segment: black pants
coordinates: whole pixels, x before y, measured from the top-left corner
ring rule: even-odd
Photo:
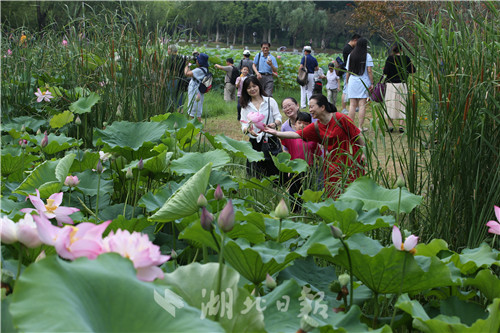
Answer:
[[[267,177],[274,175],[280,175],[280,179],[285,175],[279,171],[275,165],[270,155],[269,151],[264,151],[265,160],[261,161],[253,162],[249,162],[247,159],[247,173],[249,177],[254,177],[258,178]],[[250,138],[249,140],[254,150],[262,152],[263,151],[262,147],[263,139],[258,143],[256,139]]]

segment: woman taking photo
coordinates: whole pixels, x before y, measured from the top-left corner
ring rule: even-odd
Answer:
[[[274,164],[270,154],[275,155],[282,151],[281,144],[279,140],[263,131],[265,126],[272,129],[278,129],[282,122],[282,119],[277,102],[272,98],[266,95],[260,82],[256,76],[250,76],[244,81],[240,100],[241,108],[241,124],[243,133],[247,134],[254,150],[264,152],[265,160],[256,162],[247,163],[250,175],[259,177],[264,176],[278,175],[279,171]]]
[[[359,107],[359,129],[362,131],[366,131],[369,129],[363,127],[366,108],[366,100],[369,95],[369,91],[373,90],[373,72],[372,74],[373,61],[371,55],[367,52],[368,42],[366,38],[360,38],[352,52],[349,55],[347,59],[347,69],[346,82],[348,91],[348,95],[350,103],[349,110],[349,116],[353,121],[355,118],[356,108]]]
[[[388,131],[392,133],[394,126],[393,119],[399,119],[399,132],[404,134],[404,120],[406,117],[406,107],[407,87],[406,82],[408,78],[408,75],[414,73],[415,69],[409,57],[405,55],[401,55],[401,46],[396,43],[392,49],[392,54],[386,60],[383,73],[386,77],[385,81],[386,83],[385,103],[390,124]]]
[[[335,106],[328,102],[324,95],[317,94],[312,96],[309,102],[310,114],[318,121],[309,125],[302,130],[298,130],[295,132],[280,132],[272,128],[266,128],[266,132],[281,138],[296,139],[300,138],[306,141],[314,141],[321,144],[325,147],[326,153],[324,166],[325,180],[325,192],[328,197],[336,198],[344,189],[346,185],[365,173],[362,164],[365,158],[361,149],[365,144],[360,135],[360,131],[354,124],[351,119],[342,113],[338,113]]]

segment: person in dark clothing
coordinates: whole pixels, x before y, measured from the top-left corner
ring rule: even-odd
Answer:
[[[254,75],[253,68],[252,70],[253,64],[253,60],[250,59],[250,51],[248,50],[244,50],[243,53],[243,60],[242,58],[239,65],[239,69],[241,73],[243,67],[247,66],[249,70],[248,76],[249,75]]]
[[[415,68],[409,57],[401,54],[401,47],[399,44],[395,44],[392,49],[392,53],[386,60],[383,73],[386,77],[385,81],[386,85],[385,102],[387,110],[387,114],[390,125],[388,131],[392,132],[394,127],[393,120],[395,119],[399,119],[400,127],[399,129],[400,133],[404,133],[404,119],[406,119],[406,104],[408,91],[406,83],[410,74],[415,73]]]
[[[358,34],[354,34],[351,38],[349,42],[344,46],[343,51],[343,60],[344,64],[347,64],[347,59],[349,55],[352,51],[356,45],[358,40],[358,39],[362,37]],[[346,73],[344,72],[342,76],[344,83],[344,84],[341,101],[342,111],[342,113],[346,114],[348,113],[347,109],[346,104],[348,100],[347,91],[347,85],[345,81],[346,77]]]
[[[174,101],[179,111],[182,112],[184,92],[186,92],[189,83],[189,79],[185,77],[184,73],[184,69],[186,65],[186,61],[184,57],[177,55],[178,47],[174,44],[169,44],[167,50],[168,55],[165,61],[166,77],[167,84],[169,85],[169,95],[170,101]]]

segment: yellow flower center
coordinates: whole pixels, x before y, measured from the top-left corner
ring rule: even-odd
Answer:
[[[417,252],[416,248],[414,248],[410,250],[409,253],[412,253],[410,254],[415,255]]]
[[[72,245],[75,241],[79,240],[75,237],[78,230],[78,228],[73,226],[70,227],[73,229],[70,233],[70,242]]]
[[[45,205],[46,211],[50,213],[54,213],[54,211],[59,207],[55,205],[54,204],[55,199],[47,199],[47,204]]]
[[[403,242],[401,245],[401,251],[405,251]]]

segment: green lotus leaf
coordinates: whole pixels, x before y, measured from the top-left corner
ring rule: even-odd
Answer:
[[[82,114],[91,112],[91,108],[100,100],[100,96],[96,93],[95,92],[91,92],[88,97],[81,97],[76,101],[72,103],[69,107],[69,110],[77,114]]]
[[[86,170],[82,172],[73,174],[77,176],[80,182],[77,187],[77,190],[81,192],[87,196],[93,196],[97,195],[99,175],[95,172],[90,170]],[[101,195],[108,193],[109,194],[113,194],[113,181],[105,179],[101,174],[100,186],[99,190]]]
[[[304,257],[311,255],[319,257],[332,262],[334,256],[338,254],[339,247],[342,247],[340,240],[333,238],[330,227],[324,223],[320,223],[320,224],[316,226],[316,230],[314,232],[304,244],[300,248],[295,251]]]
[[[60,128],[73,121],[74,117],[73,113],[67,110],[59,114],[54,115],[51,119],[49,123],[52,128]]]
[[[260,161],[264,159],[264,155],[262,152],[258,152],[254,150],[249,142],[245,141],[239,141],[229,138],[222,134],[220,134],[215,137],[215,142],[221,145],[224,150],[230,152],[236,156],[243,158],[247,158],[249,162]]]
[[[306,189],[302,194],[300,197],[301,197],[304,202],[319,202],[321,199],[324,192],[324,189],[320,191],[314,191],[310,189]]]
[[[38,160],[40,157],[36,155],[24,153],[20,147],[13,147],[11,146],[9,147],[2,148],[1,155],[1,175],[7,176],[13,173],[26,170],[31,166],[33,162]]]
[[[69,154],[63,158],[55,161],[46,161],[35,168],[27,178],[19,185],[14,192],[26,196],[30,194],[34,194],[36,189],[39,189],[41,198],[47,198],[52,194],[60,191],[75,157],[75,154]]]
[[[463,274],[467,275],[472,274],[481,268],[485,268],[490,267],[494,265],[500,266],[499,253],[497,250],[491,249],[486,243],[482,243],[479,248],[469,249],[464,249],[461,254],[455,254],[451,257],[451,261],[458,267]]]
[[[213,186],[214,188],[218,185],[220,185],[223,189],[228,190],[238,190],[238,183],[234,181],[233,180],[231,175],[227,172],[223,170],[215,170],[210,174],[209,184]]]
[[[347,237],[349,237],[356,233],[365,232],[384,227],[390,227],[396,222],[392,216],[381,216],[379,209],[374,208],[367,211],[363,211],[363,202],[356,200],[343,202],[339,201],[335,202],[331,199],[329,199],[324,202],[319,203],[307,202],[303,206],[313,213],[317,214],[326,222],[335,222],[335,225],[340,228],[343,234]]]
[[[175,131],[174,130],[175,134],[170,133],[172,137],[174,134],[177,141],[177,145],[183,150],[189,150],[194,144],[198,142],[197,139],[201,130],[200,126],[195,126],[192,122],[188,122],[184,128],[180,128]]]
[[[220,318],[219,322],[226,332],[265,332],[263,314],[254,307],[247,312],[247,300],[253,301],[247,289],[237,287],[240,277],[236,271],[226,265],[223,270],[222,279],[221,294],[225,302],[219,302],[219,312]],[[186,266],[181,266],[171,273],[166,273],[162,283],[166,285],[182,298],[189,305],[205,312],[207,318],[214,319],[215,315],[210,315],[210,309],[209,304],[211,297],[211,293],[217,294],[217,278],[219,269],[219,265],[215,263],[211,263],[202,265],[198,263],[193,263]],[[213,278],[202,278],[204,277],[215,277]],[[169,331],[172,331],[169,326]]]
[[[400,189],[386,189],[376,184],[373,180],[368,177],[360,177],[350,185],[346,190],[339,198],[339,200],[344,201],[361,200],[363,203],[363,210],[370,210],[376,208],[383,212],[387,209],[396,212],[399,205],[400,212],[409,213],[417,206],[421,203],[423,197],[412,194],[405,188],[401,188],[401,201],[400,198]]]
[[[1,319],[2,317],[1,324],[1,332],[17,333],[18,331],[14,326],[12,316],[9,311],[10,304],[12,297],[13,296],[9,296],[5,299],[3,294],[2,296],[1,305]]]
[[[421,290],[447,286],[452,286],[461,283],[457,281],[455,272],[445,263],[440,260],[436,257],[414,256],[408,252],[398,250],[393,246],[386,248],[381,246],[379,242],[361,234],[356,234],[349,238],[346,242],[350,250],[350,254],[353,268],[353,274],[369,288],[374,292],[378,294],[385,294],[403,292],[416,292]],[[343,247],[339,249],[339,254],[332,259],[336,263],[341,265],[345,268],[349,268],[348,258]],[[403,275],[403,267],[405,267],[404,276]]]
[[[179,174],[192,174],[197,172],[201,169],[208,163],[213,163],[212,168],[215,169],[220,168],[224,166],[230,162],[230,157],[225,151],[221,150],[213,150],[203,153],[193,152],[195,153],[186,153],[182,157],[171,162],[171,170],[176,172]]]
[[[78,151],[74,152],[76,153],[76,157],[70,169],[70,173],[81,172],[87,170],[91,170],[96,168],[98,160],[99,160],[99,156],[98,152],[84,151],[86,152]]]
[[[289,220],[282,220],[282,227],[280,239],[280,242],[285,242],[289,239],[299,236],[304,239],[306,239],[312,235],[317,229],[316,225],[307,224],[302,222],[297,222]],[[265,229],[267,235],[272,238],[276,240],[278,235],[279,229],[279,220],[275,219],[265,218],[265,224],[266,228]]]
[[[419,243],[416,247],[416,248],[418,255],[422,256],[426,256],[430,257],[435,256],[442,251],[449,251],[448,249],[448,245],[445,240],[439,239],[433,239],[429,244]]]
[[[179,239],[186,239],[191,241],[198,245],[198,247],[205,245],[216,251],[219,251],[218,244],[221,244],[221,237],[219,233],[214,231],[214,235],[217,240],[217,244],[211,234],[202,228],[198,217],[195,222],[186,227],[179,235]],[[265,235],[258,227],[250,223],[245,222],[241,223],[235,223],[233,230],[232,230],[225,235],[231,239],[236,239],[240,238],[245,239],[249,242],[255,244],[260,243],[265,241]]]
[[[309,287],[301,285],[292,278],[281,283],[271,292],[262,297],[262,305],[266,306],[264,310],[264,320],[266,325],[266,329],[270,332],[280,332],[293,333],[299,331],[301,319],[307,313],[310,318],[314,321],[319,332],[366,332],[371,330],[365,324],[361,322],[362,313],[359,307],[355,305],[346,313],[343,312],[335,313],[331,310],[332,304],[327,301]],[[310,312],[301,300],[307,294],[311,296]],[[387,326],[372,332],[392,332]]]
[[[112,222],[105,231],[104,236],[106,236],[109,232],[118,230],[119,229],[123,230],[127,230],[131,233],[135,231],[141,232],[145,228],[151,225],[151,224],[146,217],[127,219],[123,215],[119,215],[119,216],[112,220]]]
[[[309,169],[309,165],[305,160],[301,159],[296,159],[290,160],[291,155],[286,152],[282,152],[276,156],[272,156],[273,161],[276,166],[281,172],[290,173],[300,173],[305,172]]]
[[[234,241],[231,240],[226,243],[224,253],[225,260],[243,276],[254,284],[257,285],[266,279],[266,273],[271,275],[282,270],[290,264],[295,259],[301,257],[298,253],[290,251],[280,243],[269,241],[261,243],[251,247],[248,241],[243,239],[238,239]]]
[[[154,295],[165,296],[165,287],[159,283],[149,283],[138,280],[132,262],[115,253],[106,253],[93,260],[81,257],[73,262],[67,262],[55,256],[51,256],[29,266],[17,281],[10,308],[14,323],[20,331],[57,332],[158,332],[167,330],[178,332],[223,332],[222,328],[213,321],[200,319],[201,311],[183,302],[181,308],[175,308],[175,316],[165,310]],[[174,292],[169,291],[170,296],[176,296]]]
[[[24,126],[26,130],[32,130],[30,131],[35,132],[40,128],[47,124],[47,119],[38,119],[28,116],[22,116],[14,118],[9,121],[2,121],[2,131],[9,132],[12,130],[14,130],[20,134],[23,126]]]
[[[162,186],[162,187],[151,192],[149,192],[142,196],[138,203],[139,207],[145,207],[147,212],[151,212],[156,210],[162,207],[165,203],[172,195],[181,185],[175,182],[171,181]]]
[[[94,129],[94,133],[93,142],[94,146],[106,144],[112,149],[115,148],[127,148],[137,152],[141,147],[147,143],[152,147],[154,144],[159,142],[161,138],[165,133],[167,127],[164,123],[150,122],[134,122],[123,121],[119,122],[114,122],[104,130]]]
[[[208,183],[212,167],[212,163],[208,163],[197,172],[182,185],[165,203],[154,215],[150,217],[150,221],[164,222],[168,222],[194,214],[199,210],[197,203],[198,198],[201,193],[205,193]]]
[[[475,309],[468,313],[473,303],[468,303],[467,307],[465,302],[459,302],[455,299],[453,302],[460,304],[452,304],[454,309],[458,311],[470,324],[463,323],[458,315],[451,315],[440,314],[432,318],[428,315],[420,303],[415,300],[411,300],[407,294],[400,296],[395,306],[413,317],[413,327],[418,330],[424,332],[448,332],[452,333],[461,332],[498,332],[500,328],[500,298],[494,299],[492,304],[489,305],[487,309],[489,315],[483,311],[481,315],[486,318],[480,318],[470,323],[474,318],[471,319],[469,316],[474,314],[479,315],[479,311]],[[450,306],[449,301],[448,304],[442,304]],[[449,308],[445,311],[449,313]],[[445,310],[443,306],[441,310]]]
[[[66,150],[73,147],[77,147],[81,145],[83,141],[68,137],[64,134],[58,135],[51,133],[48,136],[48,144],[43,148],[43,152],[50,155],[55,154],[61,151]],[[41,146],[42,139],[44,138],[44,134],[38,134],[40,135],[33,136],[28,140],[35,143],[36,145]]]
[[[163,152],[155,156],[149,158],[143,159],[143,167],[144,169],[153,173],[162,173],[166,172],[171,158],[173,154],[172,152],[163,151]],[[123,172],[127,172],[128,168],[135,169],[138,167],[140,160],[136,160],[126,165],[121,169]]]
[[[479,271],[475,277],[465,280],[464,286],[473,286],[480,290],[483,295],[491,301],[496,298],[500,298],[500,279],[496,276],[488,269],[484,269]]]

